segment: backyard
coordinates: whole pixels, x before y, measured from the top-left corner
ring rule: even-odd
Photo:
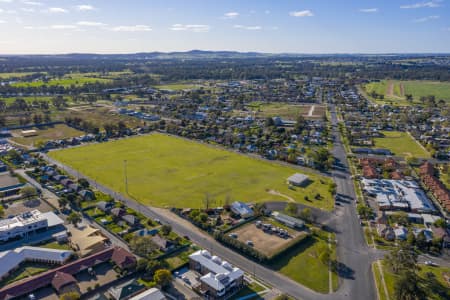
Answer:
[[[391,131],[383,131],[384,137],[380,138],[375,138],[374,140],[376,148],[380,148],[389,149],[394,155],[407,157],[428,158],[430,157],[430,154],[415,141],[409,134],[405,132]]]
[[[286,199],[328,210],[332,210],[333,204],[331,195],[328,189],[332,179],[312,173],[301,172],[309,176],[310,182],[307,186],[290,189],[286,183],[286,178],[299,171],[298,169],[272,162],[252,158],[216,147],[162,134],[154,134],[103,143],[50,152],[51,157],[77,170],[86,176],[124,194],[128,195],[145,204],[163,207],[182,207],[200,208],[205,207],[205,198],[210,206],[221,206],[229,199],[238,199],[245,202],[286,201]],[[128,189],[125,188],[125,168],[127,177]],[[315,197],[318,193],[322,197]]]

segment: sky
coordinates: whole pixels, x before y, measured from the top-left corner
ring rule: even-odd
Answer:
[[[0,54],[108,53],[125,53],[163,51],[212,50],[254,51],[273,53],[450,53],[450,0],[282,0],[63,0],[0,0]]]

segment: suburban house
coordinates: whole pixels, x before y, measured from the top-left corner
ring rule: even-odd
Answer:
[[[296,173],[291,176],[287,178],[287,183],[291,185],[298,186],[303,186],[308,182],[309,178],[308,176],[300,173]]]
[[[132,298],[132,297],[137,295],[145,289],[145,286],[137,282],[135,282],[137,281],[133,279],[129,281],[122,284],[118,286],[111,287],[108,291],[109,295],[110,295],[110,299],[119,300],[126,300]]]
[[[252,209],[246,204],[242,202],[237,201],[231,204],[231,211],[237,215],[238,215],[243,218],[249,218],[255,215]]]
[[[80,227],[71,226],[69,229],[70,235],[69,242],[72,248],[76,250],[79,254],[79,255],[83,257],[104,249],[105,247],[105,243],[108,239],[102,235],[100,230],[94,228],[87,225],[85,226],[78,226]]]
[[[202,276],[199,278],[200,284],[200,288],[199,292],[207,299],[222,299],[231,294],[237,291],[243,287],[244,273],[241,269],[234,267],[229,263],[220,259],[219,257],[213,256],[206,250],[199,250],[189,256],[189,263],[190,269],[197,272]]]
[[[151,239],[158,247],[161,251],[166,252],[173,249],[174,248],[174,244],[170,241],[158,235],[154,235],[156,236],[151,237]]]
[[[132,300],[165,300],[167,299],[164,295],[159,289],[155,288],[151,288],[129,299]]]

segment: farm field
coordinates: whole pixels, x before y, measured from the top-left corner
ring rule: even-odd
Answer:
[[[158,85],[152,86],[155,88],[163,90],[172,90],[176,91],[193,89],[203,87],[200,85],[184,83],[173,83],[175,84],[170,84]]]
[[[319,256],[321,249],[328,246],[328,237],[326,232],[320,230],[319,234],[313,235],[301,242],[299,245],[288,251],[280,257],[274,262],[270,264],[271,268],[296,281],[301,284],[306,286],[318,292],[325,293],[329,293],[329,268],[320,261]],[[333,290],[336,290],[338,286],[338,277],[336,273],[332,272]],[[336,254],[333,248],[331,257],[335,258]]]
[[[282,103],[268,103],[254,102],[249,105],[250,109],[255,111],[259,117],[273,117],[278,116],[284,119],[295,120],[301,115],[307,119],[322,119],[325,115],[325,110],[326,110],[324,105],[314,105],[314,109],[311,115],[309,115],[310,110],[312,105],[297,105]]]
[[[31,128],[37,130],[37,135],[35,136],[25,137],[21,136],[21,130],[16,130],[12,131],[12,136],[11,140],[19,144],[26,146],[37,146],[37,144],[51,140],[67,138],[78,137],[84,134],[84,133],[80,131],[70,127],[64,124],[58,124],[53,126],[42,129],[36,128]]]
[[[0,79],[4,79],[17,78],[28,76],[33,74],[33,72],[17,72],[13,73],[0,73]]]
[[[420,97],[425,96],[434,95],[437,101],[442,99],[450,103],[450,83],[446,82],[424,81],[406,81],[384,80],[379,82],[374,82],[367,84],[363,87],[368,96],[373,91],[380,95],[384,95],[384,99],[374,99],[370,96],[368,97],[380,104],[391,103],[404,106],[412,104],[406,100],[405,94],[409,94],[413,95],[413,104],[422,104],[420,101]]]
[[[204,201],[207,196],[212,206],[222,206],[228,198],[249,202],[260,202],[277,200],[287,201],[279,195],[273,195],[268,191],[276,191],[280,194],[290,197],[300,203],[328,210],[333,209],[333,201],[328,189],[331,179],[311,173],[307,174],[312,182],[304,188],[289,189],[285,179],[300,170],[268,161],[251,158],[216,147],[162,134],[154,134],[103,143],[50,152],[51,157],[74,168],[86,176],[126,195],[124,177],[124,161],[127,160],[128,194],[142,203],[153,206],[185,208],[204,208]],[[313,199],[318,193],[323,197],[319,200]]]
[[[374,147],[379,148],[383,148],[391,150],[394,155],[407,157],[428,158],[430,157],[430,154],[425,150],[410,136],[406,132],[386,131],[381,132],[386,136],[382,138],[375,138],[374,141],[375,144]]]
[[[66,75],[61,78],[55,78],[51,79],[47,82],[42,81],[28,82],[18,82],[11,85],[14,87],[38,87],[46,85],[49,86],[57,86],[70,87],[71,85],[80,86],[89,83],[108,83],[113,80],[108,78],[103,78],[95,76],[88,76],[84,74],[75,73],[75,74]]]
[[[429,266],[425,265],[420,265],[419,276],[419,284],[423,289],[426,295],[428,300],[433,300],[448,299],[450,296],[450,291],[444,277],[445,275],[450,276],[450,268]],[[389,267],[385,261],[383,261],[382,266],[387,289],[390,299],[394,299],[395,291],[395,282],[399,276],[390,271]],[[384,296],[384,291],[382,287],[381,281],[381,277],[378,276],[377,281],[377,288],[379,289],[379,293]],[[427,273],[431,273],[434,278],[433,280],[430,280],[427,275]]]

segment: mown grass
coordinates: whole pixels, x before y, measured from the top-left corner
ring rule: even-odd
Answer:
[[[271,263],[270,267],[275,270],[305,286],[322,293],[329,293],[329,267],[320,261],[319,256],[322,250],[328,247],[328,233],[321,231],[319,233],[311,236],[311,237],[304,240],[297,246],[296,246]],[[337,289],[338,281],[337,273],[332,272],[333,289]],[[335,248],[333,245],[332,250],[332,258],[336,258]],[[330,236],[333,241],[335,236]]]
[[[375,138],[374,140],[376,148],[382,148],[389,149],[394,155],[408,157],[429,158],[431,154],[426,151],[409,135],[405,132],[391,131],[383,131],[384,137],[382,138]]]
[[[450,299],[450,289],[448,288],[448,284],[445,280],[444,275],[450,276],[450,268],[428,266],[424,265],[420,265],[419,276],[419,285],[423,290],[428,300]],[[384,277],[390,299],[395,299],[395,290],[396,280],[398,279],[399,275],[393,273],[390,269],[385,261],[382,262]],[[436,281],[434,282],[427,277],[427,273],[431,273],[434,274]],[[384,293],[382,285],[377,286],[379,293]]]
[[[274,200],[286,201],[286,199],[277,195],[272,195],[267,191],[275,190],[294,199],[300,203],[329,210],[333,208],[333,200],[328,189],[331,179],[317,174],[302,172],[309,176],[310,182],[309,186],[290,189],[286,183],[286,178],[300,170],[291,167],[267,161],[252,158],[216,147],[162,134],[153,134],[146,136],[135,137],[121,140],[50,152],[50,156],[76,169],[85,175],[119,192],[126,194],[124,175],[124,161],[127,160],[128,195],[143,203],[154,206],[185,207],[200,208],[205,207],[205,199],[208,198],[209,206],[222,206],[229,199],[250,202],[262,202]],[[317,194],[322,195],[319,200],[314,199]]]
[[[108,83],[112,81],[111,79],[107,78],[95,77],[91,77],[76,73],[76,74],[65,75],[64,77],[60,78],[53,78],[46,82],[42,81],[24,82],[17,82],[12,84],[13,87],[40,87],[45,85],[48,86],[58,86],[69,87],[73,85],[76,86],[80,86],[89,83]]]

